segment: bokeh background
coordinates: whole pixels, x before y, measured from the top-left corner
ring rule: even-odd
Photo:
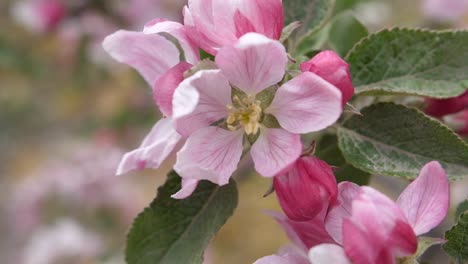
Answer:
[[[113,175],[123,153],[137,147],[145,135],[161,115],[153,102],[150,89],[138,74],[127,66],[116,63],[102,50],[101,43],[104,37],[118,29],[140,30],[145,22],[157,17],[180,21],[183,0],[0,0],[0,234],[0,264],[46,264],[123,263],[125,237],[133,218],[154,198],[157,187],[165,180],[165,175],[170,169],[171,161],[157,171],[150,170],[119,177]],[[261,197],[269,187],[270,181],[244,171],[242,177],[237,175],[240,194],[239,205],[234,215],[213,240],[206,254],[210,263],[251,263],[259,257],[271,254],[288,242],[281,229],[262,210],[279,210],[275,196]],[[468,27],[468,4],[466,0],[459,0],[460,7],[437,6],[436,0],[419,1],[415,0],[337,0],[336,13],[348,9],[372,31],[395,26],[420,26],[439,29]],[[394,199],[402,189],[404,182],[375,176],[371,183]],[[452,191],[453,205],[467,196],[467,181],[454,184]],[[424,257],[431,263],[445,263],[448,259],[437,249]],[[453,211],[444,224],[432,234],[441,236],[453,223]]]

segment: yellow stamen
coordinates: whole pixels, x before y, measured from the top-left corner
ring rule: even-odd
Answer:
[[[252,135],[257,133],[260,127],[259,122],[262,114],[262,110],[260,106],[260,101],[256,100],[253,96],[246,97],[241,100],[238,96],[234,96],[233,99],[234,105],[227,105],[228,115],[226,121],[228,129],[233,131],[243,127],[247,135]]]

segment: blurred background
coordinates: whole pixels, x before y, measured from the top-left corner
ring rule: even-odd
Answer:
[[[153,101],[150,89],[135,71],[110,59],[101,47],[102,38],[118,29],[140,30],[146,22],[156,17],[179,21],[184,0],[0,0],[0,234],[0,264],[46,264],[123,263],[123,253],[126,234],[134,217],[154,198],[157,187],[165,180],[165,175],[170,169],[171,162],[157,171],[146,171],[120,177],[114,176],[117,165],[124,152],[135,149],[152,126],[162,116]],[[238,209],[214,240],[207,253],[210,263],[251,263],[259,257],[273,253],[288,241],[274,220],[263,214],[263,210],[279,210],[275,196],[262,198],[271,181],[251,174],[239,178],[240,201]],[[391,0],[381,1],[337,0],[336,13],[349,9],[372,31],[395,26],[417,26],[433,28],[462,28],[468,26],[468,0]],[[375,176],[372,184],[395,199],[402,189],[404,182]],[[454,206],[467,197],[467,181],[454,184],[452,192]],[[453,212],[446,222],[432,234],[440,236],[453,224]],[[446,263],[443,254],[434,253],[426,256],[430,263]]]

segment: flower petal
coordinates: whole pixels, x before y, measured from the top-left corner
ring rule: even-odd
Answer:
[[[336,264],[351,264],[351,262],[346,255],[344,250],[342,247],[335,244],[320,244],[310,249],[309,254],[309,258],[312,264],[329,264],[331,263]]]
[[[156,103],[159,107],[162,113],[166,116],[171,117],[173,108],[172,103],[175,90],[184,79],[184,72],[191,68],[193,66],[190,64],[185,62],[181,62],[170,69],[158,79],[156,81],[153,87],[153,93],[154,99]]]
[[[301,64],[300,67],[302,72],[311,72],[316,74],[325,80],[329,82],[341,91],[342,95],[342,107],[350,100],[354,93],[354,87],[352,83],[351,76],[348,63],[339,57],[340,56],[333,51],[327,50],[319,53],[312,58],[308,61]]]
[[[295,161],[300,155],[302,151],[302,143],[299,135],[290,133],[288,131],[281,129],[274,129],[260,128],[260,134],[257,140],[253,145],[250,152],[257,172],[265,177],[272,177],[279,173],[295,162]]]
[[[185,136],[187,136],[199,129],[208,126],[214,122],[219,120],[227,116],[226,106],[232,103],[231,98],[231,88],[223,74],[218,70],[203,70],[184,80],[174,92],[173,105],[173,116],[176,120],[176,127],[178,132]]]
[[[272,114],[276,117],[282,128],[294,133],[307,133],[321,130],[333,124],[340,116],[342,112],[341,99],[341,93],[337,88],[314,73],[306,72],[284,84],[279,88],[270,106],[265,112]]]
[[[311,156],[305,156],[298,159],[291,168],[284,174],[279,174],[274,177],[274,186],[277,197],[283,210],[290,219],[300,221],[313,220],[322,211],[328,209],[329,204],[334,203],[336,199],[338,190],[336,180],[331,168],[327,163]]]
[[[240,160],[243,150],[243,131],[228,131],[218,127],[211,126],[209,127],[201,128],[190,136],[183,148],[179,151],[174,169],[182,178],[196,179],[201,180],[208,180],[214,183],[221,185],[227,184],[232,174],[235,170]]]
[[[179,62],[179,52],[174,44],[173,44],[165,38],[157,34],[148,35],[141,32],[136,32],[120,30],[106,37],[103,43],[104,49],[116,60],[122,63],[128,64],[137,70],[149,84],[152,87],[157,79],[168,70]]]
[[[254,262],[254,264],[300,264],[294,259],[288,258],[287,256],[271,255],[270,255],[257,260],[257,261]]]
[[[326,243],[334,243],[333,239],[330,236],[325,229],[323,220],[319,217],[311,220],[305,221],[295,221],[290,219],[286,216],[280,213],[274,212],[266,212],[271,216],[279,223],[288,237],[294,244],[296,246],[305,252],[312,247],[319,244]]]
[[[421,170],[419,175],[401,194],[397,201],[397,203],[400,207],[417,235],[424,234],[441,223],[447,214],[449,206],[449,183],[447,175],[441,166],[437,161],[433,161],[426,164]]]
[[[330,209],[327,215],[325,222],[325,227],[330,235],[338,244],[342,244],[342,236],[343,220],[351,216],[352,206],[352,201],[356,198],[360,191],[360,186],[351,182],[341,182],[338,186],[338,195],[336,204]]]
[[[184,199],[190,196],[195,190],[198,185],[199,181],[199,180],[187,178],[182,178],[181,189],[176,193],[170,196],[175,199]]]
[[[157,122],[150,132],[146,137],[139,148],[131,152],[125,154],[120,163],[117,170],[117,175],[121,175],[134,170],[140,170],[146,168],[158,168],[174,149],[182,138],[174,129],[173,122],[170,118],[163,118]]]
[[[216,63],[220,68],[231,84],[237,87],[247,93],[254,95],[271,86],[276,84],[281,81],[285,73],[288,58],[284,47],[280,42],[269,39],[262,35],[255,33],[248,33],[239,39],[235,45],[231,46],[226,46],[220,49],[215,59]]]
[[[164,21],[160,19],[155,19],[146,24],[144,28],[143,33],[147,34],[168,33],[177,39],[184,52],[185,57],[187,62],[193,64],[197,63],[200,60],[198,48],[187,35],[185,27],[181,24],[176,22],[170,21]]]

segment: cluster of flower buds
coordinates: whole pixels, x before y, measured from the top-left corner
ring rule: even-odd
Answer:
[[[313,157],[303,157],[298,159],[289,173],[275,177],[275,189],[282,208],[286,215],[272,213],[273,217],[279,222],[294,245],[283,248],[277,254],[259,259],[255,264],[279,263],[284,264],[361,263],[365,264],[380,263],[396,263],[397,259],[411,256],[416,253],[418,245],[417,236],[428,232],[442,222],[446,215],[449,207],[449,184],[447,176],[439,163],[435,161],[425,164],[419,175],[401,194],[396,202],[371,187],[362,187],[350,182],[342,182],[337,185],[331,169],[326,163]]]

